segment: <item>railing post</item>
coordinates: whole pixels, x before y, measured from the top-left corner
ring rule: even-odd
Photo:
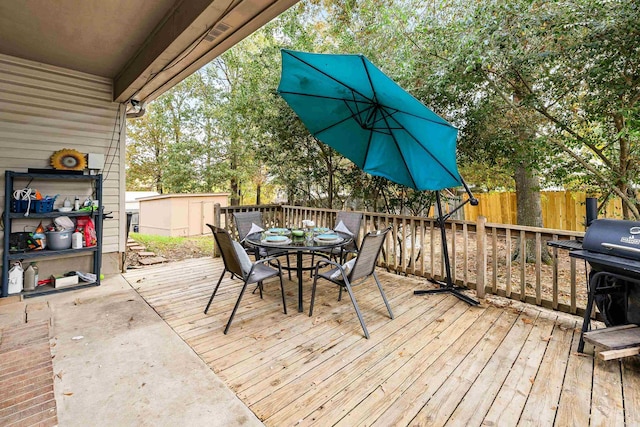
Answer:
[[[476,239],[477,245],[476,260],[477,264],[476,285],[477,298],[485,298],[485,288],[487,256],[486,243],[486,234],[485,227],[487,220],[485,216],[478,216],[476,220]]]
[[[221,227],[221,206],[219,203],[215,203],[214,206],[214,225],[217,227]],[[214,238],[213,249],[213,257],[219,257],[220,255],[219,251],[216,244],[215,240]]]
[[[214,225],[218,227],[221,227],[221,206],[219,203],[215,203],[214,206]]]

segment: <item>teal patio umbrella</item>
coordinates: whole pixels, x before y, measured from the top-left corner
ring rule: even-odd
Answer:
[[[373,175],[380,176],[415,190],[436,190],[463,185],[456,163],[456,147],[457,129],[404,90],[362,55],[344,54],[318,54],[282,49],[282,73],[278,91],[314,136],[352,161],[362,170]]]
[[[433,281],[440,285],[439,289],[413,291],[417,294],[449,292],[467,303],[477,305],[477,301],[462,293],[460,288],[453,284],[447,245],[445,221],[466,203],[479,204],[458,172],[456,160],[457,129],[404,90],[362,55],[344,54],[317,54],[283,49],[281,80],[277,90],[314,136],[352,161],[362,170],[416,190],[435,190],[439,216],[437,220],[442,236],[442,247],[446,273],[446,283]],[[463,185],[470,198],[446,215],[443,210],[439,190]]]

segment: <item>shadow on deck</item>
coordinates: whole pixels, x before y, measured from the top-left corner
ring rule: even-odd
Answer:
[[[587,354],[576,353],[582,319],[521,304],[485,302],[479,307],[471,307],[450,295],[413,295],[413,290],[431,286],[425,281],[382,272],[378,273],[396,318],[390,320],[374,283],[356,287],[354,291],[372,338],[365,339],[348,296],[338,303],[336,288],[324,281],[320,285],[313,317],[297,312],[297,285],[285,280],[289,315],[283,315],[278,282],[266,282],[264,299],[248,291],[227,336],[222,332],[242,284],[226,276],[207,316],[202,313],[223,267],[221,259],[202,258],[131,271],[123,275],[140,294],[267,426],[302,425],[396,425],[636,425],[640,424],[640,357],[604,362],[593,358],[593,347],[586,346]],[[308,311],[311,282],[307,283],[304,301]]]

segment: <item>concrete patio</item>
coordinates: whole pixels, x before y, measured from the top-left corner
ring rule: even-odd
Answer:
[[[198,426],[262,425],[257,419],[211,370],[132,288],[120,274],[104,280],[102,286],[19,301],[7,301],[0,304],[0,343],[4,344],[14,331],[23,336],[28,331],[41,333],[22,345],[30,354],[13,360],[14,371],[2,362],[1,388],[6,391],[0,401],[0,425],[120,426],[183,425]],[[39,378],[38,394],[32,395],[11,389],[19,375]],[[40,358],[30,366],[26,358],[35,356],[37,350]],[[45,379],[52,380],[54,393],[47,387]],[[10,353],[3,354],[0,344],[0,356],[4,362]],[[21,403],[9,398],[21,397]],[[45,375],[36,377],[43,370]]]

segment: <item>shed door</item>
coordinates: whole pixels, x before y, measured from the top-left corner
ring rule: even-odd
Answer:
[[[192,236],[206,234],[211,231],[206,226],[207,223],[214,223],[214,201],[189,201],[189,235]]]

